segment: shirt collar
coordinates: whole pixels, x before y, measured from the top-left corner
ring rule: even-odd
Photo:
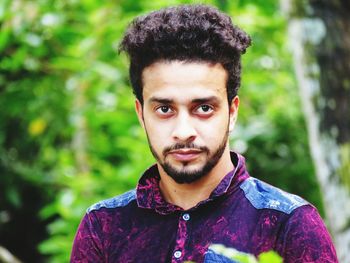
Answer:
[[[137,198],[137,203],[139,207],[149,209],[154,209],[159,213],[164,215],[169,214],[176,211],[182,211],[183,209],[175,205],[166,202],[162,194],[159,186],[160,176],[158,170],[157,165],[155,164],[145,171],[138,183],[136,192]],[[191,208],[191,210],[196,209],[197,207],[215,199],[218,197],[231,192],[243,181],[249,176],[246,170],[245,162],[245,158],[241,155],[234,152],[230,152],[231,160],[235,168],[227,174],[213,191],[209,197],[209,198],[198,203],[195,207]]]

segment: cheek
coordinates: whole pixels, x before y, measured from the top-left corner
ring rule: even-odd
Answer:
[[[216,135],[214,134],[219,134],[225,132],[229,124],[229,116],[224,114],[221,114],[221,115],[203,122],[202,126],[203,126],[202,130],[204,129],[206,129],[207,133],[212,133],[214,137]]]
[[[207,145],[216,145],[217,143],[221,143],[221,140],[225,137],[228,127],[229,121],[228,117],[226,118],[218,118],[209,122],[202,123],[200,129],[197,130],[199,135],[205,143]]]
[[[159,148],[163,148],[166,144],[167,146],[167,141],[169,137],[169,130],[168,132],[169,127],[161,123],[156,123],[150,120],[149,121],[145,121],[145,124],[147,135],[153,148],[157,149]]]

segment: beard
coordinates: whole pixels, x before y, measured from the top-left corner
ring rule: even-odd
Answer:
[[[162,153],[163,159],[159,156],[153,147],[148,136],[146,131],[150,149],[154,157],[161,166],[168,176],[170,176],[176,183],[181,184],[189,184],[194,182],[204,177],[214,168],[221,158],[224,152],[226,147],[229,134],[228,127],[222,140],[216,149],[212,153],[208,148],[204,146],[198,146],[192,143],[178,143],[164,149]],[[168,153],[173,150],[186,149],[197,149],[206,155],[206,160],[204,165],[196,170],[191,170],[185,168],[189,165],[186,162],[182,163],[183,167],[181,168],[174,167],[166,158]]]

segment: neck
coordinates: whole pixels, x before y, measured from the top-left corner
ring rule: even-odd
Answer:
[[[166,201],[187,210],[193,207],[202,201],[208,198],[212,192],[217,186],[221,181],[226,174],[233,170],[233,165],[231,161],[230,154],[227,146],[223,155],[217,164],[208,174],[196,181],[192,183],[188,184],[179,184],[174,181],[171,177],[167,175],[158,163],[158,167],[161,179],[160,182],[160,188],[163,195]]]

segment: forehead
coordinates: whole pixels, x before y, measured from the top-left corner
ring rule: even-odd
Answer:
[[[153,97],[159,97],[168,98],[174,100],[182,100],[205,97],[206,96],[215,96],[219,98],[226,99],[227,95],[226,91],[227,73],[221,64],[212,64],[201,62],[161,61],[153,64],[145,68],[142,74],[143,86],[143,95],[144,101],[146,101]]]

